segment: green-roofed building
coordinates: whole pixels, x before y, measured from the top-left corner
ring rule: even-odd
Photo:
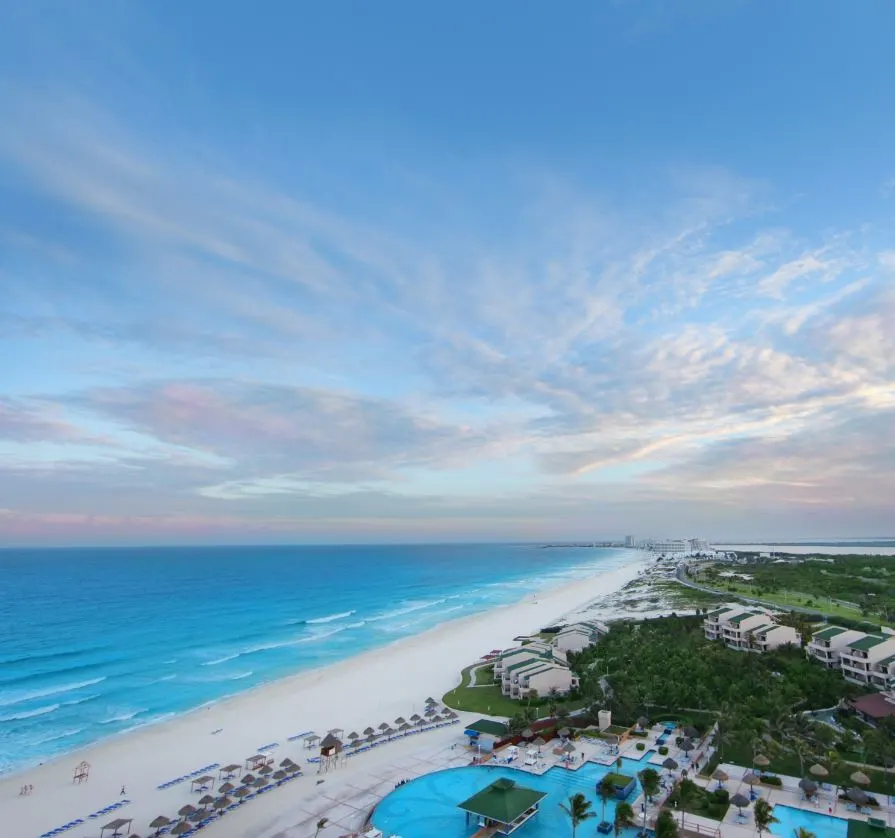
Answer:
[[[836,626],[830,626],[814,633],[813,632],[812,638],[819,641],[828,640],[841,634],[847,631],[846,629]]]
[[[468,825],[471,816],[477,817],[480,828],[489,830],[491,834],[509,835],[521,827],[537,813],[540,802],[546,795],[546,793],[524,787],[507,778],[500,778],[478,793],[458,804],[458,808],[465,811]]]

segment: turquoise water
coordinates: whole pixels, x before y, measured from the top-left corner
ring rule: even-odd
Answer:
[[[626,564],[636,558],[631,551],[576,548],[541,549],[534,545],[442,545],[434,546],[271,547],[39,550],[0,549],[0,773],[51,758],[111,735],[162,720],[285,675],[335,662],[447,621],[519,599],[534,590]],[[483,653],[492,643],[483,637]]]
[[[540,777],[502,766],[474,766],[449,769],[420,777],[396,789],[381,801],[373,813],[372,822],[386,834],[396,834],[404,838],[459,838],[473,834],[476,828],[471,820],[467,827],[465,814],[456,805],[501,778],[509,778],[521,785],[548,793],[540,805],[540,812],[515,834],[529,838],[551,838],[571,834],[570,820],[559,807],[573,794],[581,792],[592,802],[597,817],[587,822],[588,826],[579,828],[579,835],[591,835],[602,818],[602,804],[595,792],[596,783],[613,768],[588,763],[575,771],[553,767]],[[648,752],[639,760],[623,759],[621,773],[634,776],[645,767],[653,752]],[[615,814],[616,801],[608,801],[605,808],[605,819],[612,822]],[[637,829],[631,827],[620,834],[633,838]],[[639,793],[639,788],[630,795],[627,802],[633,803]]]
[[[847,838],[848,828],[848,820],[820,813],[782,805],[775,805],[772,812],[779,822],[772,825],[771,830],[772,834],[791,838],[799,827],[804,827],[815,834],[819,838]]]

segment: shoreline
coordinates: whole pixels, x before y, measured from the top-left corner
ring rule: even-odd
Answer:
[[[309,729],[321,733],[334,727],[360,728],[421,710],[426,695],[439,698],[458,683],[460,669],[493,648],[509,646],[517,635],[530,632],[582,609],[624,586],[649,563],[649,555],[635,551],[630,561],[609,570],[530,593],[517,602],[439,624],[417,634],[325,666],[290,675],[183,713],[174,718],[109,737],[46,762],[0,777],[0,811],[12,838],[32,836],[117,801],[121,785],[128,788],[127,816],[135,818],[134,832],[160,812],[174,813],[185,801],[182,787],[159,793],[156,785],[212,762],[242,761],[266,742],[281,742],[277,755],[302,756],[299,743],[287,743],[287,737]],[[90,783],[72,786],[72,768],[83,759],[92,764]],[[18,798],[18,788],[25,783],[35,787],[33,796]],[[173,797],[179,805],[164,803]]]

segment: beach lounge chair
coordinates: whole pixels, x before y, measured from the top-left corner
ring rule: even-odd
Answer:
[[[868,826],[872,828],[885,830],[887,828],[885,820],[880,818],[874,817],[868,817],[867,822]]]

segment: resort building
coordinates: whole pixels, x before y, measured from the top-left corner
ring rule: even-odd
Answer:
[[[812,634],[811,640],[806,647],[806,653],[829,669],[837,669],[841,667],[840,654],[850,643],[865,637],[864,633],[856,630],[842,628],[837,626],[829,626]]]
[[[566,664],[566,653],[562,650],[540,640],[504,651],[494,660],[494,674],[496,680],[502,677],[511,664],[540,658],[552,660]]]
[[[601,636],[608,632],[608,626],[598,621],[583,621],[563,627],[557,634],[553,642],[554,647],[565,652],[579,652],[597,642]]]
[[[534,691],[538,696],[557,695],[565,695],[578,686],[578,679],[567,666],[548,661],[533,661],[519,667],[511,673],[508,696],[518,699],[528,698]]]
[[[703,622],[704,634],[707,640],[724,642],[730,649],[760,652],[770,651],[786,644],[799,644],[800,637],[794,628],[778,624],[770,611],[733,603],[728,603],[707,614]]]
[[[840,662],[843,675],[847,680],[857,683],[887,688],[889,683],[889,668],[895,661],[895,636],[880,634],[865,634],[860,638],[852,641],[840,651]]]

